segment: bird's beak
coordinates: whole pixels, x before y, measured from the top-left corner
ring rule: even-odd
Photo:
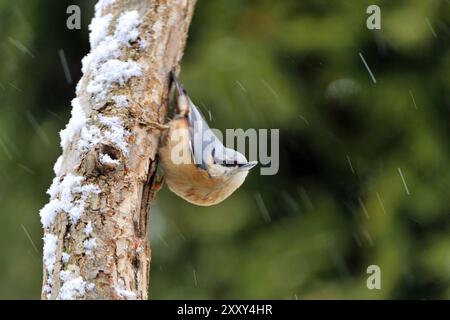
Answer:
[[[186,93],[185,89],[182,87],[178,80],[177,76],[176,76],[174,71],[172,70],[169,75],[170,77],[170,86],[174,83],[179,97],[180,96],[184,96]]]
[[[247,171],[249,170],[258,164],[258,162],[256,161],[251,161],[247,163],[239,166],[238,169],[238,171]]]

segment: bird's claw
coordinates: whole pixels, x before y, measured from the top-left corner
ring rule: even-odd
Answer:
[[[153,180],[152,185],[150,189],[150,201],[153,205],[156,201],[156,195],[159,190],[163,187],[164,183],[164,175],[158,176],[156,175],[154,179]]]

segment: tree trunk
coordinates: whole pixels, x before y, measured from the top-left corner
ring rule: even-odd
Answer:
[[[90,27],[91,52],[83,60],[83,76],[77,87],[77,96],[72,102],[72,118],[60,134],[63,153],[54,166],[56,177],[49,189],[50,201],[40,212],[42,223],[44,227],[44,274],[42,299],[147,299],[151,255],[147,231],[148,206],[156,173],[156,156],[161,129],[167,115],[168,101],[168,74],[171,69],[177,70],[183,51],[196,0],[100,0],[95,8],[96,12]]]

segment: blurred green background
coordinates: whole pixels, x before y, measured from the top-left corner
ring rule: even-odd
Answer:
[[[153,299],[176,298],[232,298],[321,299],[450,298],[450,159],[449,155],[450,83],[450,2],[445,0],[373,1],[323,0],[282,1],[198,0],[182,67],[181,78],[195,101],[212,115],[212,128],[280,128],[280,170],[276,176],[261,176],[255,168],[242,188],[226,201],[215,207],[196,207],[178,198],[165,187],[158,195],[158,202],[150,214],[151,238],[153,252],[150,295]],[[89,51],[87,27],[93,14],[94,1],[0,0],[0,299],[40,298],[42,234],[38,211],[49,200],[45,193],[53,177],[52,167],[60,152],[58,133],[68,120],[76,83],[80,77],[81,59]],[[74,2],[82,7],[82,30],[66,29],[66,7]],[[382,31],[366,29],[366,7],[377,3],[381,8]],[[367,266],[380,265],[382,290],[367,290]],[[67,59],[72,81],[66,79],[59,52]],[[373,82],[360,57],[361,52],[378,82]],[[408,187],[408,193],[400,176],[399,167]]]

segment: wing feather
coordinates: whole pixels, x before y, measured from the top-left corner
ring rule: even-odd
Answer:
[[[188,119],[190,131],[191,145],[192,156],[195,164],[205,170],[209,167],[207,165],[208,157],[213,153],[214,145],[218,142],[220,142],[211,130],[198,109],[191,101],[188,115]]]

